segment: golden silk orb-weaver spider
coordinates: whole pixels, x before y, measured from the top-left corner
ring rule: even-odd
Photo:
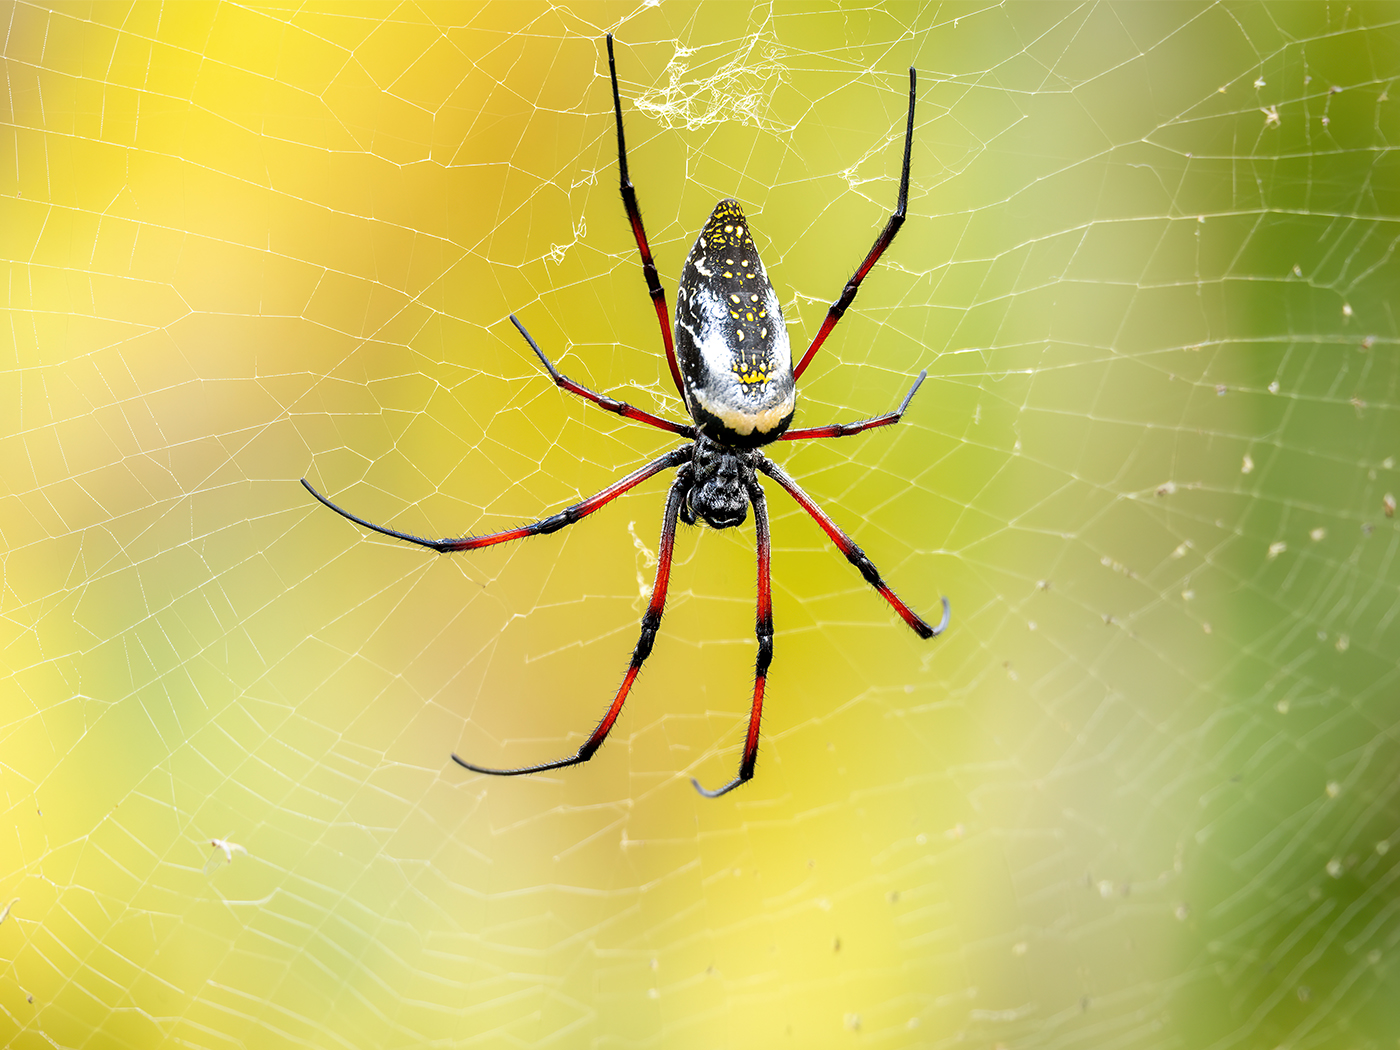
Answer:
[[[678,469],[666,500],[653,589],[627,673],[606,713],[583,745],[569,757],[515,768],[490,768],[451,755],[459,765],[480,774],[515,776],[569,767],[589,761],[606,740],[653,645],[665,606],[678,520],[724,530],[744,523],[749,505],[754,509],[757,556],[757,653],[754,688],[742,760],[736,777],[715,791],[691,781],[705,797],[719,797],[751,779],[755,771],[765,684],[774,646],[770,575],[771,547],[767,509],[759,473],[777,483],[812,517],[849,561],[922,639],[938,636],[950,622],[949,602],[943,597],[941,622],[932,627],[893,592],[864,551],[760,448],[773,442],[842,437],[899,422],[927,373],[922,370],[897,410],[868,420],[791,430],[796,403],[796,383],[857,294],[861,283],[894,240],[906,216],[917,76],[911,66],[902,170],[896,210],[828,313],[816,336],[795,368],[779,301],[759,257],[741,205],[731,198],[718,202],[685,261],[677,288],[674,340],[665,297],[651,253],[628,167],[612,35],[606,37],[616,126],[621,197],[641,256],[643,274],[656,312],[671,376],[693,420],[688,424],[674,422],[594,392],[561,374],[514,314],[510,318],[557,386],[606,410],[684,438],[686,443],[632,472],[590,498],[534,523],[483,536],[430,540],[374,524],[335,505],[302,478],[302,483],[319,502],[366,529],[442,552],[466,551],[558,531],[601,509],[617,497],[664,470]]]

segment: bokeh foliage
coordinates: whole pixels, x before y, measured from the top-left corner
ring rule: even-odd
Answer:
[[[0,202],[11,340],[0,348],[0,785],[0,1026],[13,1046],[747,1046],[1261,1047],[1393,1046],[1396,1006],[1397,693],[1400,409],[1396,319],[1400,35],[1395,4],[960,5],[692,4],[254,6],[142,3],[8,7]],[[895,194],[907,66],[921,73],[910,220],[802,385],[802,423],[872,416],[895,405],[921,367],[931,375],[899,428],[774,452],[921,610],[951,597],[954,627],[934,644],[908,634],[799,511],[773,492],[777,639],[758,780],[717,804],[696,797],[687,779],[720,782],[736,764],[752,664],[752,531],[683,530],[662,637],[612,742],[584,769],[502,782],[466,775],[447,754],[514,764],[576,748],[620,678],[649,580],[665,485],[654,482],[560,535],[449,559],[366,535],[309,501],[299,477],[374,520],[434,536],[506,527],[593,493],[668,442],[558,393],[505,319],[514,310],[570,376],[651,410],[679,414],[618,196],[602,33],[616,32],[634,175],[667,287],[717,197],[741,199],[802,346],[883,221]],[[214,837],[249,851],[208,868]]]

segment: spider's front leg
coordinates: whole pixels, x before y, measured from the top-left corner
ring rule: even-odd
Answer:
[[[557,531],[595,512],[635,486],[666,469],[688,463],[693,456],[693,445],[685,445],[660,457],[591,497],[538,521],[519,527],[477,537],[428,539],[373,523],[342,508],[321,494],[304,477],[300,482],[320,503],[349,520],[369,530],[445,553],[470,550]]]
[[[766,676],[771,661],[773,644],[773,629],[770,574],[771,544],[765,498],[757,479],[750,475],[747,486],[755,517],[757,560],[756,634],[758,643],[754,690],[745,744],[738,775],[728,783],[716,790],[707,790],[693,777],[692,782],[697,791],[709,798],[718,798],[751,779],[755,771]]]
[[[942,598],[942,617],[937,626],[933,626],[911,610],[883,579],[875,565],[847,533],[836,524],[781,468],[765,457],[758,460],[757,468],[782,486],[789,494],[821,527],[868,583],[872,585],[919,637],[926,639],[938,636],[945,630],[950,620],[950,606],[946,596]]]
[[[501,769],[482,766],[466,761],[453,752],[451,758],[461,766],[478,773],[500,776],[514,776],[535,773],[577,765],[588,761],[603,744],[618,718],[641,667],[651,652],[664,610],[669,581],[678,516],[682,502],[691,484],[691,467],[687,462],[681,468],[671,487],[666,505],[657,559],[657,571],[650,602],[642,620],[640,636],[623,682],[604,716],[594,731],[574,755],[561,759],[523,767]]]

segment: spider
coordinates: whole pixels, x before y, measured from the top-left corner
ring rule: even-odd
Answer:
[[[593,496],[534,523],[483,536],[430,540],[372,523],[332,503],[302,478],[302,484],[322,504],[365,529],[443,552],[471,550],[556,531],[577,522],[658,473],[677,467],[665,506],[653,589],[629,667],[610,706],[589,738],[569,757],[515,768],[490,768],[451,755],[460,766],[481,774],[517,777],[586,763],[605,742],[655,641],[665,605],[678,520],[725,530],[742,524],[753,506],[757,549],[757,652],[754,689],[742,759],[736,777],[718,789],[708,790],[692,777],[693,786],[705,797],[716,798],[751,780],[755,771],[765,682],[773,651],[769,519],[759,473],[777,483],[811,516],[862,575],[921,639],[938,636],[949,624],[950,606],[944,596],[940,624],[931,627],[895,594],[863,551],[761,448],[773,442],[842,437],[899,422],[927,373],[922,370],[897,410],[866,420],[792,430],[796,383],[856,295],[861,283],[895,238],[906,217],[917,72],[910,67],[908,111],[897,208],[827,315],[818,333],[795,368],[780,304],[758,255],[739,201],[719,200],[686,259],[677,288],[674,342],[665,297],[647,240],[628,167],[612,35],[606,37],[615,116],[621,196],[641,258],[643,274],[657,315],[671,376],[693,420],[689,425],[670,421],[588,389],[561,374],[514,314],[510,319],[558,387],[614,413],[686,439],[686,443],[643,466]]]

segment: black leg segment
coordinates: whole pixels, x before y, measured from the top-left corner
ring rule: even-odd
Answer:
[[[456,763],[474,772],[498,776],[519,776],[572,766],[587,762],[603,744],[619,716],[641,667],[651,652],[664,610],[671,569],[678,514],[684,495],[690,484],[690,467],[683,467],[671,487],[666,506],[658,554],[656,575],[650,602],[642,620],[640,635],[624,680],[603,718],[590,736],[574,755],[561,759],[522,767],[502,769],[482,766],[465,760],[453,753],[452,758]]]

